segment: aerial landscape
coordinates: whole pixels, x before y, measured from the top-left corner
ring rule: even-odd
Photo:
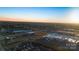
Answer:
[[[77,7],[71,7],[73,8],[69,7],[0,7],[0,51],[79,51],[79,8]]]

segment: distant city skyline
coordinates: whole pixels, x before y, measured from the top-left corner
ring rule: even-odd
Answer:
[[[79,8],[73,7],[72,8],[68,7],[0,7],[0,21],[17,21],[30,22],[51,22],[64,23],[79,23]]]

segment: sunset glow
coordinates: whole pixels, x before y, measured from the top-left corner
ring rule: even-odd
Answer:
[[[70,23],[79,23],[79,8],[72,8],[72,10],[70,10],[70,11],[67,18],[68,18]]]

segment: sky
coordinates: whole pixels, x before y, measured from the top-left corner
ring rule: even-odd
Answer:
[[[79,14],[79,8],[73,7],[74,8],[66,7],[0,7],[0,19],[1,17],[0,21],[3,21],[1,20],[6,21],[21,21],[28,22],[26,21],[35,22],[56,22],[59,23],[57,22],[64,23],[69,23],[67,22],[72,23],[79,23],[79,16],[78,18]]]

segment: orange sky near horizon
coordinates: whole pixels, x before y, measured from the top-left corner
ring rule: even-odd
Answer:
[[[44,19],[38,18],[40,19],[34,18],[25,18],[27,19],[19,18],[14,18],[4,17],[0,17],[0,21],[9,21],[22,22],[49,22],[48,19]]]
[[[62,18],[59,22],[58,19],[54,19],[53,21],[46,18],[47,19],[43,18],[17,18],[5,17],[0,17],[0,21],[7,21],[20,22],[37,22],[50,23],[73,23],[68,21],[70,20],[64,20],[64,22]]]
[[[49,19],[46,18],[11,18],[11,17],[0,17],[0,21],[13,21],[13,22],[44,22],[44,23],[64,23],[65,22],[65,23],[68,23],[68,20],[65,20],[63,21],[63,19],[60,19],[60,22],[59,19],[54,19],[53,20],[49,18]],[[50,19],[50,20],[49,20]]]

